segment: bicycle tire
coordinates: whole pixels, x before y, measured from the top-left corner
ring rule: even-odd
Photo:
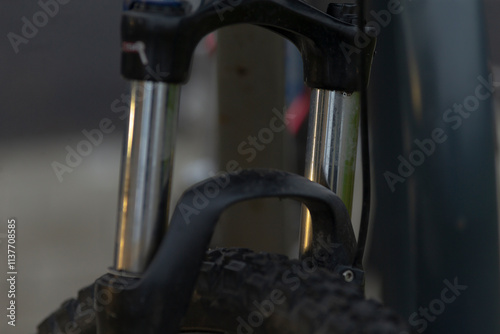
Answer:
[[[297,334],[301,333],[328,334],[364,333],[375,334],[400,334],[412,332],[407,324],[394,312],[375,301],[365,299],[360,288],[354,284],[345,282],[339,275],[318,266],[314,266],[312,261],[289,260],[286,256],[266,253],[255,253],[246,249],[216,249],[209,250],[201,268],[189,309],[184,318],[181,332],[264,334],[272,333],[285,334]],[[88,304],[93,304],[93,284],[79,291],[78,299],[71,299],[63,303],[60,308],[44,320],[38,327],[38,334],[68,333],[72,331],[82,334],[96,334],[95,314]]]

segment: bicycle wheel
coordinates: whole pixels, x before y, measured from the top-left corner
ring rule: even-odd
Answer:
[[[376,301],[366,300],[358,287],[351,283],[347,283],[338,275],[319,266],[312,260],[290,260],[286,256],[264,253],[255,253],[246,249],[215,249],[208,252],[201,269],[188,311],[183,320],[181,332],[235,333],[239,334],[262,333],[296,334],[301,333],[339,333],[401,334],[410,332],[409,327],[396,313],[384,307]],[[73,299],[63,302],[62,307],[44,320],[38,327],[38,334],[61,333],[96,334],[95,315],[93,308],[93,285],[81,290],[77,300]]]

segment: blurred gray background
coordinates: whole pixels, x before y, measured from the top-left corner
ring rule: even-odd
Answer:
[[[6,227],[7,219],[14,217],[17,222],[17,327],[8,326],[2,310],[0,333],[34,333],[36,324],[69,297],[74,296],[79,288],[92,282],[112,264],[122,137],[126,123],[112,106],[123,106],[122,94],[128,94],[128,85],[119,75],[119,26],[121,1],[71,1],[59,7],[58,12],[19,46],[16,54],[9,38],[9,33],[22,35],[23,17],[30,19],[42,9],[36,1],[19,0],[0,2],[0,75],[0,278],[0,308],[5,310],[6,302]],[[174,188],[177,195],[187,186],[208,176],[208,171],[218,171],[217,159],[226,161],[236,153],[235,147],[217,141],[217,96],[225,96],[218,91],[216,55],[205,40],[196,51],[192,80],[184,87],[177,148],[178,158]],[[104,118],[109,118],[115,128],[69,173],[63,174],[61,183],[53,169],[53,161],[64,163],[68,146],[74,149],[85,137],[81,131],[95,129]],[[499,32],[500,1],[489,0],[485,2],[490,39],[492,66],[495,71],[500,63],[500,45]],[[270,112],[273,107],[280,109],[283,105],[279,83],[270,81],[253,88],[261,90],[269,106],[257,105]],[[260,245],[265,249],[287,249],[297,232],[277,224],[276,231],[286,228],[281,239],[272,234],[261,237],[268,245]],[[229,40],[241,33],[251,34],[259,42],[268,38],[261,30],[225,30],[219,38]],[[278,166],[289,158],[270,148],[259,163],[274,159]],[[280,53],[283,49],[276,40],[267,41]],[[235,107],[252,108],[247,102],[236,101]],[[242,84],[256,77],[232,78]],[[290,140],[284,135],[274,145],[283,144]],[[243,138],[255,132],[248,128],[242,131]],[[230,68],[222,75],[231,80]],[[228,150],[217,155],[217,147]],[[231,106],[230,99],[220,99]],[[279,64],[272,67],[282,72]],[[233,51],[224,49],[226,56]],[[235,240],[238,245],[246,240]],[[257,73],[257,78],[267,73]],[[226,84],[224,92],[230,89]]]

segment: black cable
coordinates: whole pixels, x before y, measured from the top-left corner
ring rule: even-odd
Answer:
[[[365,61],[361,61],[360,68],[360,77],[361,85],[360,96],[361,100],[360,121],[360,136],[361,144],[362,166],[362,180],[363,184],[362,191],[362,208],[360,226],[358,237],[358,247],[354,263],[356,267],[361,268],[367,240],[370,216],[371,196],[371,172],[370,163],[369,140],[368,113],[367,90],[367,85],[364,78],[368,78],[369,64]],[[365,25],[365,14],[366,0],[357,0],[359,15],[358,26],[360,31],[364,31]],[[366,55],[366,50],[362,50]]]

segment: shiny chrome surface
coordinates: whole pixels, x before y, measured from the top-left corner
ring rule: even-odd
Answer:
[[[312,89],[311,98],[306,154],[305,176],[309,179],[328,187],[342,199],[351,215],[352,208],[355,171],[360,107],[360,96],[358,92],[350,93],[317,89]],[[312,235],[311,217],[307,208],[303,207],[302,211],[300,251],[301,255],[309,249]]]
[[[133,81],[132,85],[129,124],[122,163],[120,192],[119,199],[118,226],[115,253],[114,270],[127,275],[137,275],[144,271],[152,257],[167,227],[169,198],[170,192],[171,178],[180,92],[180,86],[144,81]]]

